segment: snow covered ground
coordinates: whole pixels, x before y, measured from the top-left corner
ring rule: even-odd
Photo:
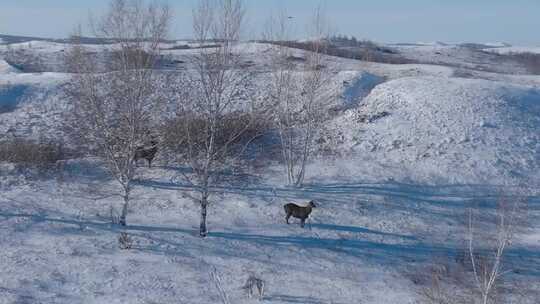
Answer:
[[[485,51],[500,54],[525,53],[529,53],[540,54],[540,47],[525,47],[515,46],[511,46],[509,47],[501,47],[485,49]]]
[[[482,49],[477,46],[467,45],[439,44],[415,44],[411,45],[389,45],[400,52],[400,54],[406,58],[420,63],[441,65],[472,70],[510,74],[523,74],[527,72],[526,67],[518,65],[513,61],[507,58],[502,58],[496,55],[496,50],[500,48],[490,48]]]
[[[336,96],[329,108],[339,105],[344,109],[327,123],[336,156],[316,158],[309,166],[306,187],[299,189],[286,187],[278,160],[269,161],[260,171],[236,177],[229,185],[221,187],[209,210],[209,238],[197,238],[198,208],[185,194],[191,189],[176,178],[179,170],[158,159],[154,169],[140,168],[126,230],[135,242],[133,250],[118,249],[119,228],[109,224],[109,208],[121,206],[117,186],[95,158],[69,159],[54,173],[32,174],[5,163],[0,165],[0,303],[220,303],[213,275],[218,275],[231,303],[253,303],[241,288],[250,272],[262,278],[267,284],[263,303],[418,303],[420,287],[409,275],[437,259],[453,259],[463,240],[463,224],[470,205],[492,208],[501,194],[528,196],[530,224],[519,233],[508,255],[515,268],[511,279],[528,283],[531,289],[539,288],[540,274],[535,267],[540,261],[540,202],[536,190],[540,181],[540,76],[524,75],[523,67],[493,63],[491,55],[452,45],[401,46],[406,57],[427,59],[429,64],[394,65],[364,62],[334,57],[326,57],[325,64],[332,73],[327,90]],[[23,73],[0,59],[0,133],[13,137],[62,138],[61,121],[65,105],[60,88],[70,77],[63,73]],[[313,198],[318,206],[307,229],[285,224],[282,204],[289,202],[305,203]],[[257,79],[262,82],[268,70],[268,44],[246,43],[238,47],[245,61],[262,73]],[[48,42],[30,43],[36,54],[60,54],[66,45]],[[168,54],[182,60],[194,50],[168,50]]]

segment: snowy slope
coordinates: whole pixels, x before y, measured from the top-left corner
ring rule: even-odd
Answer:
[[[531,53],[540,54],[540,47],[528,47],[512,46],[510,47],[502,47],[485,49],[484,51],[491,52],[499,54],[523,53]]]
[[[36,74],[20,73],[0,73],[0,133],[9,137],[15,136],[28,137],[36,139],[41,137],[52,139],[61,140],[61,133],[62,114],[65,108],[65,103],[59,86],[69,80],[69,75],[58,73],[40,73]]]
[[[300,189],[286,187],[278,159],[266,161],[262,169],[217,188],[209,210],[209,238],[202,240],[196,236],[199,209],[186,195],[192,190],[178,178],[178,169],[170,167],[159,154],[153,169],[139,168],[126,230],[136,243],[132,250],[119,250],[118,245],[119,228],[109,224],[110,207],[119,209],[121,202],[117,186],[97,160],[91,158],[75,159],[59,163],[57,172],[36,177],[9,164],[0,164],[0,303],[187,303],[204,304],[221,302],[212,274],[216,271],[232,304],[253,303],[241,288],[250,272],[266,280],[266,294],[262,303],[282,304],[419,303],[419,287],[407,274],[439,258],[452,259],[462,240],[461,227],[466,209],[476,202],[492,206],[499,192],[514,193],[516,185],[537,185],[540,180],[540,77],[491,73],[479,71],[494,64],[488,56],[480,58],[481,70],[472,64],[482,55],[452,45],[410,45],[407,55],[426,58],[431,64],[390,65],[327,57],[324,62],[331,72],[324,97],[333,97],[326,106],[340,109],[326,124],[336,155],[318,157],[309,166],[306,186]],[[65,102],[61,93],[61,85],[69,80],[69,75],[60,73],[22,73],[0,61],[0,103],[10,104],[0,115],[0,133],[10,136],[62,138],[61,123]],[[511,256],[520,269],[528,269],[540,262],[539,221],[535,221],[517,240]],[[269,44],[244,43],[236,47],[243,59],[256,72],[257,89],[264,88],[269,75]],[[317,204],[308,230],[284,223],[283,204],[289,202],[304,203],[313,198]],[[47,55],[60,53],[66,45],[47,42],[23,44],[29,51]],[[189,57],[195,50],[168,50],[167,54],[179,60]],[[539,286],[537,279],[518,275],[533,289]],[[531,219],[539,219],[537,203],[530,206]],[[304,51],[294,50],[295,56],[304,56]],[[520,71],[515,67],[506,72]]]
[[[445,45],[436,44],[432,45],[401,45],[393,46],[401,55],[408,59],[424,64],[442,65],[473,70],[485,71],[509,74],[521,74],[526,73],[526,68],[517,65],[511,59],[503,58],[490,52],[498,48],[491,48],[484,50],[464,45]]]
[[[0,257],[3,274],[0,304],[24,299],[28,301],[95,303],[216,303],[220,301],[210,273],[216,268],[232,303],[252,303],[240,288],[251,271],[267,282],[265,302],[270,303],[355,303],[360,299],[371,300],[375,303],[412,303],[413,297],[406,286],[411,284],[396,271],[395,264],[406,258],[425,259],[425,249],[413,249],[421,240],[403,232],[394,232],[402,221],[381,220],[382,212],[373,207],[369,217],[362,201],[356,202],[354,206],[335,195],[324,194],[325,188],[314,188],[311,196],[320,202],[320,209],[315,212],[311,230],[300,229],[297,223],[286,226],[280,208],[284,202],[301,200],[308,197],[304,192],[284,188],[278,185],[252,185],[243,190],[231,188],[231,192],[210,210],[209,223],[212,231],[206,240],[196,237],[197,209],[191,201],[183,198],[178,186],[167,181],[171,172],[160,169],[145,172],[137,189],[130,219],[131,225],[126,230],[136,241],[134,250],[121,251],[117,244],[119,230],[106,222],[110,204],[117,204],[112,183],[97,182],[100,172],[76,173],[81,167],[73,163],[66,173],[66,182],[20,185],[4,192],[2,208],[1,236],[3,247]],[[332,212],[342,205],[349,206],[341,212]]]
[[[540,125],[540,90],[522,86],[507,85],[503,83],[468,79],[431,77],[397,79],[377,86],[363,102],[359,109],[349,111],[346,116],[335,119],[335,124],[339,126],[350,125],[347,143],[352,150],[368,154],[382,164],[393,164],[400,167],[411,178],[428,182],[472,183],[477,182],[501,183],[512,181],[525,181],[530,178],[539,181],[540,140],[538,132]],[[363,117],[374,117],[383,112],[390,114],[367,124],[358,121]]]

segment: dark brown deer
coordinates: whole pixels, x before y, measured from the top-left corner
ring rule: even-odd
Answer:
[[[148,167],[150,168],[153,160],[158,150],[157,146],[158,142],[154,140],[150,141],[151,146],[150,147],[142,146],[137,147],[136,152],[135,150],[134,161],[136,162],[140,159],[146,159],[148,163]]]
[[[301,227],[304,227],[305,221],[309,216],[312,211],[312,207],[313,208],[317,207],[312,199],[308,204],[307,206],[303,207],[304,206],[299,206],[293,203],[289,203],[283,206],[286,213],[286,221],[288,225],[289,223],[289,219],[291,216],[295,218],[299,218],[301,221]]]

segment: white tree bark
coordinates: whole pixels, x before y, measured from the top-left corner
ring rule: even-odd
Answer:
[[[468,228],[468,252],[473,271],[474,280],[477,289],[481,296],[481,303],[486,304],[491,303],[493,293],[502,277],[506,272],[503,269],[503,259],[506,250],[511,243],[516,229],[520,225],[519,221],[520,215],[521,203],[517,198],[512,201],[504,198],[499,201],[496,216],[496,225],[493,243],[486,251],[481,251],[476,249],[477,243],[481,243],[477,236],[478,232],[474,228],[474,218],[471,210],[469,213]]]
[[[112,0],[108,11],[95,25],[96,36],[115,43],[104,48],[101,55],[108,54],[105,64],[78,42],[79,33],[74,37],[72,46],[66,56],[66,62],[73,76],[65,91],[71,102],[70,118],[66,123],[72,134],[84,148],[103,158],[110,172],[122,187],[123,204],[120,221],[121,225],[126,225],[132,182],[135,175],[136,167],[134,160],[135,152],[139,146],[150,140],[148,136],[152,128],[152,124],[162,99],[159,93],[160,81],[155,72],[156,65],[159,59],[159,43],[166,37],[170,19],[169,6],[145,5],[143,1],[129,0]]]
[[[178,98],[179,104],[177,117],[183,126],[181,142],[184,148],[178,156],[189,165],[193,172],[184,176],[198,194],[194,198],[200,205],[200,226],[199,233],[201,237],[207,236],[208,230],[206,222],[208,208],[215,184],[219,182],[220,173],[238,154],[234,147],[238,140],[254,121],[253,110],[253,99],[249,97],[248,87],[250,86],[251,72],[242,66],[235,48],[240,38],[244,15],[244,9],[242,0],[201,0],[193,13],[194,32],[197,40],[201,46],[209,43],[217,47],[207,48],[201,47],[191,63],[192,68],[189,72],[187,81],[180,84],[182,95]],[[231,131],[226,124],[228,118],[235,113],[247,114],[247,121],[235,121],[240,125]],[[231,132],[225,134],[226,129]]]

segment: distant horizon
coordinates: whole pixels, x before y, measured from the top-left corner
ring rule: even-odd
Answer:
[[[505,46],[512,46],[535,47],[540,47],[540,45],[516,45],[503,41],[491,41],[487,42],[481,41],[465,41],[459,42],[437,41],[389,41],[380,41],[365,39],[366,40],[381,44],[394,45],[405,45],[409,44],[414,45],[425,45],[442,44],[449,45],[474,44],[479,44],[488,46],[492,45]],[[60,40],[65,40],[69,38],[69,36],[56,38],[54,37],[50,37],[26,35],[19,35],[8,33],[4,33],[0,32],[0,36],[8,36],[28,39],[51,40],[49,41]],[[195,40],[195,38],[189,37],[170,37],[163,40],[170,41],[190,41]],[[89,35],[82,35],[82,38],[95,39],[99,39],[101,38]],[[263,39],[246,39],[241,41],[243,42],[248,41],[252,41],[261,40]],[[294,38],[290,41],[308,39],[306,38]],[[359,38],[352,35],[347,35],[349,37]],[[338,35],[346,35],[341,33]]]
[[[506,43],[517,46],[540,46],[540,36],[535,32],[540,26],[540,19],[537,15],[540,10],[540,0],[474,0],[410,0],[406,2],[399,0],[367,0],[363,1],[351,0],[318,1],[304,0],[246,0],[247,16],[247,24],[244,40],[255,40],[260,38],[264,25],[270,14],[284,9],[292,16],[291,23],[295,40],[308,37],[304,29],[315,7],[320,3],[325,10],[329,21],[336,33],[387,44],[410,43],[426,43],[441,42],[449,44],[472,43]],[[94,0],[90,1],[72,0],[2,0],[0,6],[0,33],[7,35],[54,39],[66,39],[78,24],[87,25],[89,14],[99,15],[106,10],[109,0]],[[191,39],[191,11],[197,0],[185,0],[183,1],[169,1],[173,10],[174,18],[170,34],[171,40]],[[85,36],[92,36],[85,32]]]

